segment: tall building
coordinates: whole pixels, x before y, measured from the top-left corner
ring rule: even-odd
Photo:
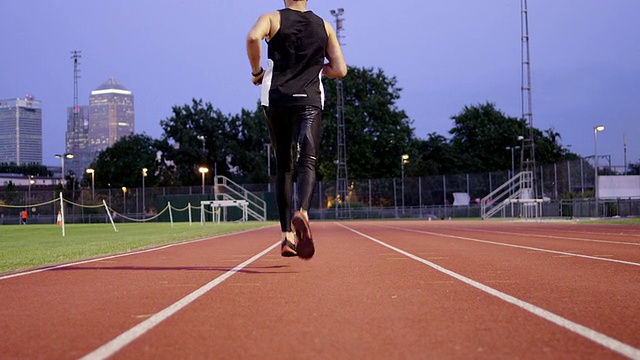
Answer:
[[[114,78],[110,78],[91,93],[88,106],[68,107],[67,115],[66,152],[75,155],[70,159],[66,160],[66,169],[81,177],[100,152],[111,146],[122,137],[133,134],[135,121],[134,112],[134,100],[132,92],[119,84]]]
[[[88,148],[96,154],[101,151],[109,147],[122,137],[134,134],[134,98],[131,91],[120,84],[113,78],[109,78],[106,82],[101,85],[95,90],[91,92],[89,109]]]
[[[67,126],[65,148],[65,152],[75,155],[74,157],[66,160],[66,170],[81,177],[84,172],[90,165],[94,158],[94,154],[88,149],[89,140],[88,136],[89,132],[89,106],[67,107]]]
[[[41,102],[35,99],[31,96],[27,95],[24,99],[14,99],[0,100],[0,163],[15,163],[19,165],[34,163],[42,164],[42,111]]]

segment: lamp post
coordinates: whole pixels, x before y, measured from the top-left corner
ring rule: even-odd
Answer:
[[[144,217],[145,212],[146,214],[145,197],[145,179],[147,175],[148,169],[146,168],[142,168],[142,207],[143,219]]]
[[[409,155],[407,154],[403,154],[401,157],[401,167],[402,187],[402,207],[404,212],[405,203],[404,188],[405,190],[404,183],[404,167],[409,161]]]
[[[55,158],[60,158],[61,160],[61,169],[62,173],[61,178],[61,182],[63,186],[63,188],[66,188],[65,171],[65,158],[71,159],[74,158],[74,154],[70,153],[65,153],[61,154],[55,154]]]
[[[627,153],[627,142],[626,133],[623,133],[623,157],[624,171],[624,175],[628,175]]]
[[[515,169],[514,154],[514,150],[520,149],[520,146],[509,146],[504,149],[512,151],[511,152],[511,176],[512,178],[515,174]]]
[[[124,186],[121,188],[123,192],[123,214],[126,215],[126,198],[127,188]]]
[[[29,201],[31,201],[31,186],[35,183],[34,176],[32,175],[29,176],[29,180],[28,197]]]
[[[268,192],[271,192],[271,150],[272,144],[268,143],[263,146],[266,148],[267,162],[267,166],[268,184]]]
[[[344,13],[344,8],[339,8],[336,10],[330,10],[330,14],[335,17],[336,21],[336,28],[337,30],[341,30],[343,27],[343,20],[345,19],[340,18]]]
[[[209,169],[206,167],[200,167],[199,170],[202,176],[202,193],[204,196],[205,192],[205,174],[208,173]]]
[[[92,202],[94,199],[95,181],[95,170],[91,168],[87,168],[86,171],[86,173],[91,174],[91,180]]]
[[[203,135],[198,135],[197,138],[199,140],[202,142],[202,155],[204,158],[205,154],[205,147],[206,137]]]
[[[598,217],[598,164],[597,143],[597,133],[604,130],[606,128],[602,125],[594,126],[594,186],[595,208],[595,216]]]

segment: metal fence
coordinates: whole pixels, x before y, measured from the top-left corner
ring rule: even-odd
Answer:
[[[350,217],[355,219],[366,218],[451,218],[480,217],[480,199],[507,181],[512,175],[510,170],[486,173],[378,179],[350,180],[349,191]],[[640,216],[640,199],[619,199],[594,202],[594,167],[583,159],[574,161],[537,167],[535,184],[537,196],[545,199],[542,208],[542,217]],[[212,198],[216,190],[213,185],[204,186],[147,188],[107,189],[92,189],[88,187],[64,190],[64,197],[78,205],[65,209],[71,222],[103,222],[105,217],[103,210],[86,208],[82,206],[105,203],[118,212],[134,218],[143,218],[153,215],[168,201],[198,195]],[[54,223],[60,202],[49,202],[59,196],[58,190],[33,187],[29,190],[21,188],[9,193],[6,188],[0,188],[0,224],[19,224],[19,212],[24,208],[29,210],[31,223]],[[310,212],[312,217],[318,219],[335,219],[335,181],[317,182]],[[267,202],[267,218],[271,220],[277,219],[277,214],[274,194],[269,190],[275,187],[271,184],[243,184],[247,190],[259,196]],[[454,204],[454,193],[467,193],[470,200],[468,204]],[[509,217],[509,212],[499,215]],[[48,201],[48,205],[39,205]]]

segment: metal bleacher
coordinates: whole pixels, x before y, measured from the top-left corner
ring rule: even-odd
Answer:
[[[209,205],[214,209],[218,210],[218,222],[220,219],[220,210],[224,210],[228,207],[239,207],[243,212],[242,220],[246,221],[250,219],[258,221],[266,221],[267,217],[267,209],[266,202],[262,199],[226,177],[222,176],[216,176],[214,180],[214,200],[205,201]]]
[[[486,196],[481,199],[481,215],[482,219],[487,219],[498,215],[502,217],[521,218],[537,218],[541,216],[541,207],[542,199],[536,199],[534,195],[534,181],[533,172],[529,171],[522,171]]]

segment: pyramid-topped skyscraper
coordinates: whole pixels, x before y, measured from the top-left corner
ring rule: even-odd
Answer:
[[[111,146],[118,140],[123,137],[134,133],[135,118],[134,114],[134,98],[132,92],[119,83],[111,76],[96,89],[92,91],[89,100],[89,106],[69,107],[68,114],[66,141],[66,152],[75,155],[72,159],[67,160],[68,171],[81,177],[99,153]]]
[[[89,108],[89,149],[97,153],[109,147],[122,137],[134,134],[135,121],[134,110],[134,98],[132,92],[119,83],[111,76],[101,85],[98,88],[91,92]]]

